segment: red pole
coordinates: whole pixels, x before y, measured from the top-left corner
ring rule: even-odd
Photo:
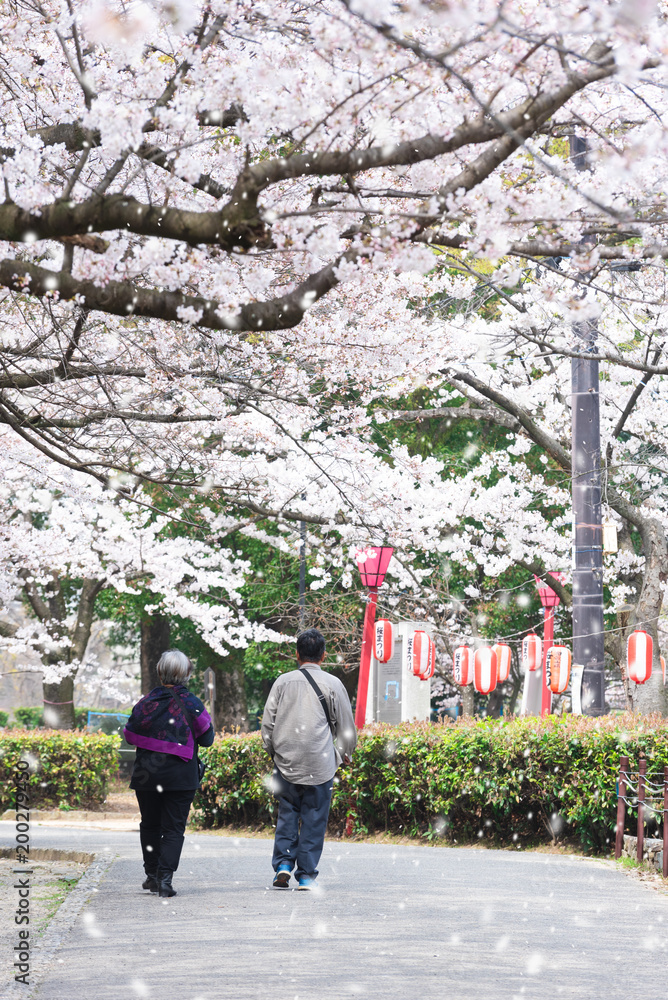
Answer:
[[[647,762],[645,758],[641,757],[639,762],[638,783],[637,831],[637,861],[642,863],[644,850],[644,812],[645,790],[645,778],[647,766]]]
[[[365,723],[371,659],[374,643],[374,625],[378,591],[378,587],[370,587],[369,592],[369,599],[365,612],[357,696],[355,718],[356,728],[362,728]]]
[[[620,767],[618,785],[617,821],[616,830],[615,858],[619,859],[622,853],[625,822],[625,813],[626,781],[629,763],[628,757],[622,756],[620,759]]]
[[[553,645],[554,633],[554,608],[548,607],[544,607],[544,614],[543,662],[542,698],[541,699],[541,717],[551,713],[552,698],[552,694],[551,690],[547,684],[547,673],[546,669],[548,649]]]

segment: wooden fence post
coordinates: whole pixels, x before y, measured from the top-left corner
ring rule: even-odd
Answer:
[[[668,880],[668,766],[664,766],[664,792],[663,815],[663,878]]]
[[[629,762],[628,757],[622,756],[620,759],[620,767],[618,785],[617,818],[616,833],[615,856],[618,860],[622,853],[625,822],[626,802],[626,779],[628,772]]]
[[[638,802],[637,825],[637,859],[641,864],[643,860],[644,836],[644,812],[645,790],[645,778],[647,766],[647,762],[645,758],[641,757],[639,762],[638,783]]]

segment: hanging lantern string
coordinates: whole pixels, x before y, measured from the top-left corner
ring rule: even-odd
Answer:
[[[432,630],[435,634],[450,637],[459,635],[463,643],[471,641],[473,637],[464,633],[442,628],[432,625]],[[527,635],[527,628],[496,638],[501,642],[512,641],[518,644],[522,641],[514,637]],[[649,618],[643,619],[635,623],[635,628],[639,629],[643,626],[660,620],[666,616],[662,614]],[[626,631],[628,627],[620,626],[602,630],[604,634],[611,634]],[[378,603],[379,610],[383,610],[388,616],[396,613],[395,609],[384,604]],[[541,619],[533,623],[532,628],[536,628],[543,624],[545,618],[541,615]],[[601,634],[598,632],[583,635],[582,638],[589,638]],[[566,643],[571,641],[570,637],[565,637],[561,642]],[[564,609],[562,605],[555,611]]]

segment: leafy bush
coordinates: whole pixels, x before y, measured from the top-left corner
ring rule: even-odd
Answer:
[[[19,707],[14,710],[14,719],[22,728],[31,730],[37,728],[42,728],[44,724],[43,707]]]
[[[7,726],[9,719],[9,715],[5,710],[0,710],[0,728],[3,728]]]
[[[20,724],[22,728],[29,729],[44,728],[44,715],[42,707],[21,707],[14,710],[14,717],[16,722]],[[89,709],[85,707],[77,707],[74,709],[75,719],[75,729],[80,730],[86,729],[88,716],[89,711],[96,711],[93,709]]]
[[[0,733],[0,811],[14,807],[15,765],[20,758],[29,759],[32,765],[29,780],[31,808],[50,806],[63,806],[73,808],[94,806],[102,803],[105,797],[107,783],[118,770],[118,737],[99,733],[83,734],[75,731],[53,730],[36,731],[13,729]]]
[[[456,723],[368,727],[361,735],[352,767],[338,771],[330,817],[330,831],[351,833],[378,830],[431,838],[444,835],[455,840],[479,839],[510,844],[573,837],[589,851],[605,851],[613,840],[616,817],[616,785],[620,755],[628,755],[634,770],[642,753],[648,760],[648,770],[656,774],[668,763],[668,730],[662,717],[622,716],[597,719],[571,716],[506,720],[461,720]],[[220,737],[206,753],[209,769],[196,801],[204,825],[269,823],[273,819],[276,807],[266,781],[272,767],[257,734]]]

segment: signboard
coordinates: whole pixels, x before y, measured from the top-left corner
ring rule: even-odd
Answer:
[[[584,666],[580,665],[573,665],[571,675],[571,700],[572,714],[577,715],[582,715],[582,681],[584,670]]]
[[[376,664],[377,673],[376,697],[377,699],[375,717],[377,721],[398,725],[402,720],[402,657],[403,637],[395,636],[393,655],[387,662]]]

